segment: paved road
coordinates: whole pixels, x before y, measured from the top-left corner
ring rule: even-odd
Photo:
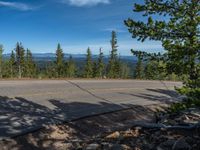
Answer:
[[[140,106],[163,103],[167,103],[177,99],[177,95],[173,90],[175,86],[181,86],[181,83],[175,82],[148,81],[126,80],[55,80],[24,80],[20,81],[0,81],[0,138],[5,138],[15,136],[52,123],[59,123],[64,121],[68,121],[89,115],[132,107],[135,105],[140,105]]]

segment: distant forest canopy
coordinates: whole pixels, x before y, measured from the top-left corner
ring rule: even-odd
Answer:
[[[101,47],[99,50],[99,55],[92,55],[92,51],[88,48],[85,55],[76,55],[64,54],[62,48],[60,44],[58,44],[56,49],[55,54],[50,53],[44,54],[32,54],[31,50],[27,49],[23,47],[22,43],[17,42],[15,49],[9,54],[3,55],[3,45],[0,46],[0,78],[40,78],[38,79],[47,78],[117,78],[126,79],[131,78],[135,79],[168,80],[179,80],[183,77],[178,77],[172,72],[169,74],[166,69],[166,63],[161,59],[157,59],[163,56],[163,55],[159,53],[157,54],[131,50],[133,56],[121,56],[118,54],[117,37],[116,33],[117,32],[113,31],[111,37],[111,50],[109,56],[105,56]]]

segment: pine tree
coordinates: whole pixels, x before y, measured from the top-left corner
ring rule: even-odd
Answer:
[[[3,45],[0,45],[0,78],[2,78],[2,73],[3,75],[2,71],[3,65]]]
[[[98,65],[96,61],[94,61],[93,64],[93,72],[91,73],[93,73],[92,77],[95,78],[97,77],[98,71],[97,73],[98,69]]]
[[[141,58],[139,58],[136,65],[135,72],[135,78],[138,79],[142,79],[142,74],[143,70],[142,66],[142,62]]]
[[[36,74],[36,65],[33,59],[33,57],[31,52],[28,48],[26,51],[26,71],[25,71],[26,73],[26,77],[34,77]]]
[[[188,96],[189,100],[194,100],[199,102],[200,98],[200,59],[199,55],[200,45],[200,14],[200,0],[146,0],[141,4],[135,4],[134,12],[138,12],[143,13],[143,16],[148,16],[148,20],[141,21],[130,19],[126,20],[125,23],[128,27],[129,31],[134,38],[138,38],[138,40],[143,41],[147,39],[161,41],[164,48],[167,52],[167,56],[168,58],[167,63],[167,67],[168,71],[173,72],[179,75],[185,74],[187,78],[185,80],[183,88],[177,90],[182,94]],[[154,16],[159,15],[163,17],[167,16],[167,19],[157,20]]]
[[[66,71],[66,75],[68,78],[72,78],[75,77],[76,67],[76,66],[73,59],[71,55],[70,55],[69,59],[67,63]]]
[[[117,67],[118,69],[118,61],[117,46],[118,48],[117,43],[117,36],[115,31],[112,31],[111,44],[111,52],[109,61],[107,70],[108,72],[108,77],[111,78],[115,78],[119,75],[118,72]]]
[[[96,76],[100,78],[103,78],[104,69],[104,65],[103,58],[104,57],[103,54],[102,50],[100,47],[99,54],[97,65],[97,75]]]
[[[115,63],[115,70],[114,68],[115,72],[115,78],[120,78],[121,71],[122,67],[122,64],[120,56],[119,56]]]
[[[24,55],[24,49],[21,43],[17,43],[16,46],[15,50],[16,52],[16,61],[18,72],[18,78],[22,78],[22,74],[24,69],[25,64],[24,60],[25,62]]]
[[[125,79],[127,79],[128,78],[130,73],[130,69],[128,65],[125,63],[121,63],[120,68],[120,78]]]
[[[49,61],[45,67],[45,70],[46,74],[45,72],[46,77],[51,78],[58,77],[56,73],[57,73],[56,64],[53,62]]]
[[[87,50],[86,61],[85,68],[84,72],[85,70],[84,75],[86,78],[91,78],[93,75],[93,67],[92,58],[91,54],[92,56],[91,51],[89,47]]]
[[[61,50],[61,45],[59,44],[57,45],[56,56],[56,68],[58,77],[63,77],[64,75],[64,54],[62,48]]]
[[[2,72],[2,78],[10,78],[11,76],[10,69],[10,65],[9,60],[5,59],[3,62],[3,63],[2,67],[3,65]]]
[[[10,57],[9,63],[10,69],[10,75],[12,79],[15,75],[15,55],[14,51],[12,51]]]
[[[135,4],[134,8],[134,12],[138,12],[143,13],[143,16],[148,16],[148,21],[141,21],[130,19],[126,20],[125,23],[133,37],[141,41],[145,41],[147,39],[161,41],[164,48],[167,50],[168,58],[167,64],[169,68],[179,75],[184,74],[188,74],[189,78],[186,85],[190,88],[196,88],[200,87],[199,70],[200,70],[199,63],[198,58],[199,60],[200,38],[200,21],[199,17],[200,9],[200,0],[145,0],[143,4]],[[167,20],[157,20],[152,18],[156,15],[159,15],[163,17],[167,16]]]
[[[136,56],[138,61],[137,62],[135,69],[135,78],[140,79],[144,78],[147,79],[157,79],[162,80],[160,79],[165,79],[167,75],[166,70],[166,66],[165,59],[167,59],[166,56],[166,54],[154,53],[148,53],[143,51],[139,51],[131,50],[131,51],[135,57]]]
[[[158,64],[155,64],[155,61],[148,61],[146,65],[144,70],[145,78],[146,79],[152,79],[150,80],[155,79],[155,74],[156,70],[155,67],[158,67],[156,65]]]
[[[143,75],[143,59],[146,54],[145,52],[139,51],[131,50],[132,54],[137,57],[137,62],[134,73],[134,77],[137,79],[142,79]]]

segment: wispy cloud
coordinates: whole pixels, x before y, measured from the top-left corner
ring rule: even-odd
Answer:
[[[22,11],[34,10],[32,9],[35,9],[31,6],[24,3],[15,2],[1,1],[0,2],[0,7],[7,7],[15,9]]]
[[[80,7],[85,6],[94,6],[100,4],[109,4],[110,2],[110,0],[61,0],[62,3],[68,3],[68,4]]]

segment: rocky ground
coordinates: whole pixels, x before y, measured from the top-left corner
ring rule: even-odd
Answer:
[[[95,139],[84,145],[83,143],[84,149],[91,150],[95,149],[126,150],[200,150],[200,123],[199,125],[200,117],[200,108],[190,108],[190,109],[178,113],[170,114],[163,114],[159,116],[157,123],[141,123],[133,125],[133,127],[127,130],[123,131],[116,131],[102,138]]]
[[[133,109],[125,110],[108,114],[104,114],[87,118],[84,118],[60,125],[49,126],[29,134],[23,135],[8,140],[2,140],[0,143],[0,149],[5,150],[17,150],[21,149],[28,150],[40,149],[57,150],[120,150],[200,150],[200,108],[191,108],[185,111],[173,114],[161,113],[155,113],[155,107],[147,108],[139,107]]]

